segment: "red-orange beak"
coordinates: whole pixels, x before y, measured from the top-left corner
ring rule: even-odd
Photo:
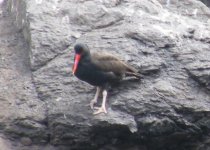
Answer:
[[[73,68],[73,73],[74,75],[76,71],[78,67],[78,66],[81,56],[80,54],[76,54],[75,56]]]

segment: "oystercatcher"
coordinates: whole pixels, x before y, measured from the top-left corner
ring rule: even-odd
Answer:
[[[77,43],[74,47],[75,54],[74,61],[73,70],[73,74],[78,78],[92,85],[97,87],[96,93],[93,99],[92,101],[91,99],[90,105],[91,109],[97,109],[93,114],[106,113],[107,113],[106,107],[107,91],[107,87],[112,84],[121,81],[124,77],[129,76],[133,76],[136,78],[140,79],[142,77],[141,76],[136,69],[124,62],[117,57],[111,54],[107,53],[99,52],[95,53],[91,53],[87,45],[81,43]],[[96,107],[94,108],[94,104],[97,103],[98,97],[102,90],[102,94],[103,98],[101,107]]]

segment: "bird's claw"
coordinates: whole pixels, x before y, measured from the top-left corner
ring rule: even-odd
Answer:
[[[94,109],[98,110],[93,113],[95,115],[102,113],[107,113],[107,111],[105,107],[95,107]]]

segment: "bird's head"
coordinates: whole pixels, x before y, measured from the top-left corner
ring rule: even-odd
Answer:
[[[79,61],[83,58],[90,55],[90,52],[88,46],[86,44],[78,43],[74,46],[75,55],[73,69],[73,73],[74,75],[78,67]]]

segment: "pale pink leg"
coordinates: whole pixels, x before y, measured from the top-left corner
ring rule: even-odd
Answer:
[[[103,94],[103,99],[101,107],[95,109],[99,109],[97,111],[93,113],[95,115],[101,113],[107,113],[106,106],[107,95],[107,91],[105,89],[102,94]]]
[[[101,91],[100,87],[97,87],[96,93],[94,97],[95,98],[91,100],[90,105],[91,109],[94,109],[94,104],[97,103],[98,97],[100,93],[100,89]]]

